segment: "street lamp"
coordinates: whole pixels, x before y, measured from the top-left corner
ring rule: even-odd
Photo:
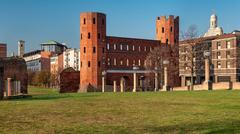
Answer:
[[[105,77],[107,73],[105,70],[103,71],[102,72],[102,92],[105,92]]]
[[[164,68],[164,85],[163,90],[166,91],[168,90],[168,73],[167,66],[169,63],[169,61],[168,60],[164,60],[163,62]]]
[[[137,86],[137,70],[139,70],[139,67],[137,66],[133,66],[133,72],[134,70],[133,75],[133,92],[136,92]]]

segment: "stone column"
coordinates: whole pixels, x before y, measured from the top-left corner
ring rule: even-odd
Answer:
[[[124,79],[121,79],[120,84],[120,91],[123,92],[124,90]]]
[[[181,76],[181,86],[186,86],[186,85],[185,82],[186,84],[185,76]]]
[[[105,92],[105,78],[106,77],[102,76],[102,92]]]
[[[136,92],[137,86],[137,74],[138,73],[134,72],[133,77],[133,92]]]
[[[210,78],[210,73],[209,60],[207,57],[205,60],[205,82],[209,82]]]
[[[159,88],[158,78],[158,74],[159,73],[155,72],[155,93]]]
[[[116,81],[113,81],[113,91],[116,92],[117,88],[117,86]]]
[[[6,90],[8,90],[7,95],[7,96],[11,96],[11,78],[7,78],[8,89]]]
[[[164,67],[164,86],[163,91],[167,91],[168,83],[168,76],[167,67]]]

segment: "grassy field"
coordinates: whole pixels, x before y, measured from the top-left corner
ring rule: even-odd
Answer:
[[[95,93],[73,94],[60,94],[56,91],[52,89],[48,89],[30,88],[29,91],[33,98],[29,98],[7,101],[0,101],[0,133],[4,133],[9,134],[14,133],[30,134],[35,133],[44,134],[65,133],[69,134],[86,133],[100,133],[104,134],[111,133],[117,133],[121,134],[128,133],[132,134],[137,133],[209,133],[240,133],[240,91],[204,91],[182,92],[165,92],[129,93]]]

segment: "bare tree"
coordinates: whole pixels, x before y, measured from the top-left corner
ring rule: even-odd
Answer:
[[[160,86],[163,86],[163,72],[164,66],[163,61],[168,60],[169,62],[170,63],[166,66],[172,67],[170,68],[171,74],[178,73],[178,46],[174,46],[163,44],[162,44],[159,46],[154,48],[148,55],[145,62],[145,67],[147,70],[151,70],[152,72],[157,73],[159,77],[156,79],[160,80]],[[177,75],[178,77],[178,74]]]
[[[203,42],[208,38],[198,37],[198,31],[196,26],[195,25],[191,25],[186,32],[182,32],[181,39],[184,41],[181,41],[179,49],[180,67],[180,68],[185,70],[185,73],[190,73],[190,79],[191,77],[190,84],[190,90],[193,90],[194,84],[194,74],[201,73],[203,73],[198,71],[200,71],[204,68],[201,67],[204,65],[204,57],[203,55],[204,51],[209,49],[209,45]]]

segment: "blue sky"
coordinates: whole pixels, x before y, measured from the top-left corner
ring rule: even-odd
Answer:
[[[61,42],[66,42],[70,47],[79,48],[79,12],[92,11],[102,12],[107,14],[107,35],[139,38],[154,39],[155,35],[155,20],[157,16],[168,15],[176,15],[180,16],[180,30],[183,31],[193,24],[197,25],[200,34],[206,32],[209,26],[209,18],[213,10],[215,11],[218,16],[219,20],[218,24],[223,27],[225,33],[230,32],[236,29],[240,30],[240,17],[239,13],[240,5],[240,0],[0,0],[0,42],[8,43],[8,53],[13,51],[17,52],[17,41],[21,39],[26,41],[26,52],[40,48],[39,44],[51,40],[55,40]]]

